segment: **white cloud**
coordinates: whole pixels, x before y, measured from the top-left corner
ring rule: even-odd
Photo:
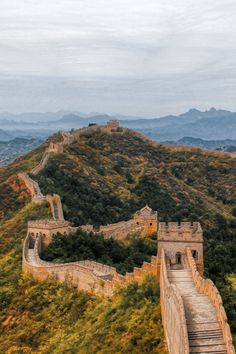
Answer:
[[[231,0],[148,0],[40,0],[0,0],[0,104],[3,109],[30,110],[36,105],[36,99],[40,109],[73,108],[88,110],[117,111],[138,114],[156,115],[170,111],[181,110],[194,105],[202,107],[221,103],[235,110],[234,103],[236,76],[235,62],[236,58],[236,2]],[[13,99],[10,82],[15,82],[16,86],[23,85],[20,94],[15,92]],[[84,99],[76,106],[75,98],[79,95]],[[189,85],[186,89],[186,79]]]

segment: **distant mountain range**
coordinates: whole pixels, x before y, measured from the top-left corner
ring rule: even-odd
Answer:
[[[40,145],[42,142],[42,140],[33,138],[29,139],[19,138],[15,138],[15,139],[5,142],[7,141],[0,141],[0,165],[3,165],[8,163],[14,160],[15,158],[28,152]]]
[[[73,128],[77,129],[81,127],[86,126],[90,123],[103,124],[112,118],[116,118],[121,121],[121,125],[138,131],[150,138],[157,141],[178,141],[185,137],[189,137],[206,140],[223,140],[227,139],[236,140],[236,113],[225,110],[217,110],[214,108],[203,112],[196,109],[192,109],[185,113],[177,116],[171,115],[159,118],[147,118],[124,116],[118,114],[112,117],[106,114],[100,114],[96,113],[90,114],[86,114],[79,112],[60,111],[55,113],[23,113],[19,115],[4,113],[0,114],[0,140],[8,140],[17,136],[22,137],[31,137],[44,138],[59,130],[69,130]]]
[[[172,140],[178,140],[184,137],[190,137],[199,138],[207,140],[213,140],[236,139],[236,113],[223,110],[217,110],[213,108],[211,110],[204,112],[199,111],[195,109],[192,109],[186,113],[176,116],[168,116],[157,119],[140,120],[130,121],[124,121],[123,124],[130,128],[135,129],[141,132],[145,135],[157,141]]]
[[[202,149],[213,150],[220,150],[230,152],[236,151],[236,140],[227,139],[223,140],[204,140],[199,138],[185,137],[176,141],[163,141],[162,143],[171,145],[184,146],[189,146],[198,147]]]

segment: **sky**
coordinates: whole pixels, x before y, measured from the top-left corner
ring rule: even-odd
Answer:
[[[177,114],[194,107],[204,110],[214,107],[236,111],[236,0],[60,0],[0,0],[0,110],[9,112],[75,110],[86,112],[101,112],[152,117],[168,114]]]

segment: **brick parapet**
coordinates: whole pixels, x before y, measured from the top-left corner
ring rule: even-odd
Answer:
[[[189,346],[185,313],[183,301],[180,293],[177,287],[169,282],[167,274],[166,262],[164,249],[162,249],[161,255],[160,278],[161,301],[162,321],[167,341],[168,348],[170,353],[174,353],[189,354]]]
[[[224,309],[222,299],[220,295],[218,290],[212,281],[201,276],[197,269],[197,266],[192,256],[190,248],[186,249],[188,263],[191,270],[192,275],[194,283],[199,292],[208,296],[215,307],[217,316],[223,333],[224,342],[225,342],[227,350],[227,354],[235,354],[235,350],[233,344],[232,336],[228,322],[227,316]]]
[[[183,240],[197,242],[203,242],[203,235],[201,226],[199,222],[180,222],[182,223],[174,222],[161,222],[159,223],[158,234],[158,240],[169,240],[167,239],[178,241],[178,240],[183,241]]]

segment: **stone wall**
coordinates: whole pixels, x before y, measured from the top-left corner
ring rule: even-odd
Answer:
[[[37,204],[40,204],[46,200],[45,196],[42,194],[39,186],[38,183],[33,180],[25,173],[18,173],[18,178],[24,183],[26,187],[29,191],[31,195],[32,201]]]
[[[64,282],[68,284],[68,286],[74,287],[80,290],[84,290],[92,293],[95,288],[95,284],[98,279],[94,274],[93,270],[80,264],[76,262],[75,263],[55,264],[41,261],[38,252],[40,248],[40,237],[37,238],[33,250],[29,249],[29,235],[25,242],[23,258],[23,270],[24,272],[32,274],[35,279],[42,280],[46,280],[49,276],[55,279],[59,282]]]
[[[53,194],[53,196],[51,195],[47,195],[46,198],[47,201],[50,205],[51,211],[54,219],[57,220],[64,220],[64,217],[62,205],[60,196],[56,194]]]
[[[31,170],[31,174],[35,176],[42,170],[43,170],[47,163],[50,156],[50,152],[48,152],[48,149],[46,149],[43,155],[41,160],[37,166]]]
[[[131,221],[123,222],[119,222],[114,224],[110,224],[102,226],[101,225],[97,232],[93,229],[96,233],[102,233],[106,239],[111,237],[118,240],[125,240],[128,236],[129,235],[133,233],[138,232],[142,233],[143,229],[141,226],[135,224],[133,220],[129,220]]]
[[[177,287],[169,282],[167,274],[166,262],[164,249],[162,249],[161,252],[160,285],[161,295],[161,301],[162,321],[169,351],[172,354],[189,354],[189,346],[185,314],[183,302],[181,296]]]
[[[63,153],[64,149],[64,146],[71,143],[75,138],[75,136],[69,133],[63,132],[61,133],[63,141],[55,143],[51,142],[44,152],[44,153],[41,160],[37,166],[32,169],[31,174],[35,176],[41,171],[44,169],[47,163],[50,156],[54,154],[54,155]]]
[[[112,296],[113,294],[118,288],[127,286],[131,282],[135,281],[139,283],[143,282],[145,275],[150,274],[154,274],[156,277],[156,266],[157,258],[153,256],[150,264],[145,261],[141,268],[134,268],[133,273],[127,273],[123,276],[117,273],[115,268],[96,262],[88,260],[70,263],[58,264],[44,261],[40,259],[40,253],[42,248],[47,247],[50,236],[46,236],[46,244],[44,236],[56,231],[56,227],[55,222],[44,222],[38,221],[36,222],[30,222],[28,226],[28,233],[24,243],[23,251],[22,268],[24,272],[32,274],[32,276],[39,280],[44,280],[49,277],[53,277],[60,282],[66,282],[70,286],[99,295]],[[59,225],[57,230],[61,230]],[[61,224],[61,229],[64,227]]]
[[[223,306],[222,299],[215,285],[210,279],[206,279],[201,276],[197,269],[194,259],[193,260],[191,249],[187,247],[187,257],[189,265],[195,285],[199,292],[208,296],[213,304],[216,310],[217,315],[223,334],[224,341],[226,345],[227,350],[227,354],[235,354],[232,337],[226,314]]]
[[[102,233],[106,239],[111,237],[115,239],[122,240],[126,239],[128,235],[137,232],[141,233],[142,236],[147,236],[157,231],[158,227],[158,218],[157,213],[147,206],[146,206],[134,214],[132,219],[128,221],[124,222],[120,222],[103,226],[101,226],[97,232]]]

